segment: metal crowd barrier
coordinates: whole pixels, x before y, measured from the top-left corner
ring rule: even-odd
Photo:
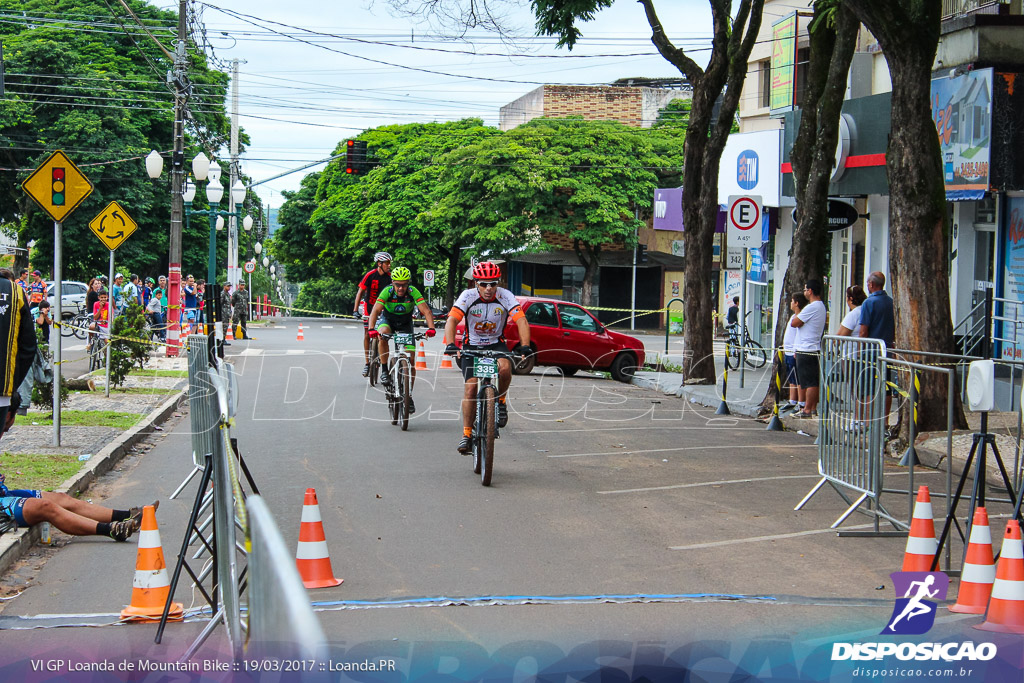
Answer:
[[[249,556],[248,623],[249,654],[278,657],[284,659],[327,660],[327,639],[315,614],[293,558],[262,496],[255,495],[247,497],[246,504],[249,513],[252,549]]]

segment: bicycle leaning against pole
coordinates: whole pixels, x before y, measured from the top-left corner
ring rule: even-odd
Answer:
[[[767,359],[767,355],[763,346],[752,338],[751,334],[744,320],[744,327],[746,339],[746,345],[744,349],[744,361],[749,368],[758,369],[765,366]],[[731,370],[739,369],[741,340],[738,322],[725,326],[728,333],[729,352],[726,356],[726,362]],[[745,317],[749,317],[749,311]]]
[[[490,486],[493,472],[494,442],[499,436],[496,415],[498,369],[498,359],[507,358],[515,364],[518,354],[509,351],[474,349],[464,349],[459,352],[461,363],[471,363],[473,368],[471,376],[477,378],[477,387],[475,403],[475,416],[471,435],[474,472],[481,475],[482,486]]]
[[[379,367],[380,362],[376,344],[386,343],[393,338],[395,342],[395,352],[391,354],[388,367],[385,371],[391,382],[383,382],[389,410],[393,426],[401,423],[402,432],[408,430],[412,389],[412,370],[410,350],[415,350],[415,342],[428,337],[426,333],[413,333],[399,332],[391,333],[379,332],[375,339],[371,339],[373,358]],[[371,386],[375,381],[375,369],[371,364]]]

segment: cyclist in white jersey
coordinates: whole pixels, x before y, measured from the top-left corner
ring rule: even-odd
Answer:
[[[495,263],[482,262],[475,265],[472,272],[475,288],[465,290],[456,300],[450,312],[445,329],[446,354],[456,354],[456,326],[465,319],[466,333],[463,343],[465,349],[508,350],[502,335],[508,318],[517,324],[520,342],[513,351],[524,356],[532,354],[529,325],[519,304],[512,292],[497,286],[501,271]],[[462,404],[463,436],[457,448],[459,453],[468,454],[471,449],[472,426],[475,416],[477,380],[472,374],[472,363],[462,362],[465,383]],[[508,358],[500,358],[498,362],[498,403],[496,411],[497,427],[504,427],[508,420],[506,394],[511,381],[512,367]]]

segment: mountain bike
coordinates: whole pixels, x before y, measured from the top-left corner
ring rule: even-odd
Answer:
[[[415,350],[415,342],[426,337],[426,333],[411,333],[398,332],[390,334],[380,333],[378,340],[386,344],[392,338],[395,342],[395,351],[391,354],[386,372],[391,382],[384,384],[392,425],[401,424],[402,431],[407,431],[409,422],[412,372],[410,349]],[[378,369],[380,365],[378,346],[374,344],[373,349]],[[375,370],[371,364],[371,378]]]
[[[92,323],[93,318],[91,314],[79,313],[71,317],[64,320],[60,327],[60,333],[62,337],[69,337],[73,336],[79,339],[85,340],[88,332],[88,325]]]
[[[97,331],[89,331],[89,339],[87,343],[87,352],[89,359],[89,372],[105,367],[106,359],[106,349],[109,342],[109,338],[106,331],[101,332]]]
[[[372,388],[377,385],[380,371],[380,356],[378,346],[378,338],[370,338],[369,343],[369,371],[368,378],[369,384]]]
[[[510,351],[463,349],[461,353],[461,363],[472,363],[473,369],[472,376],[477,378],[476,414],[472,433],[474,473],[480,474],[482,486],[490,486],[493,472],[494,442],[499,436],[496,418],[498,367],[498,359],[507,358],[515,365],[517,355]]]
[[[746,340],[744,359],[747,366],[753,369],[758,369],[764,367],[767,361],[767,354],[763,346],[753,339],[749,329],[744,325]],[[734,370],[739,368],[740,349],[742,345],[738,323],[734,323],[725,327],[728,333],[726,362],[729,368]],[[747,316],[751,315],[748,311]]]

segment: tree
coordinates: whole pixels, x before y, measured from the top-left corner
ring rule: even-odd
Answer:
[[[713,21],[711,54],[706,68],[702,68],[688,55],[669,40],[656,12],[654,0],[639,0],[652,32],[652,42],[665,60],[678,69],[692,87],[693,93],[684,152],[683,213],[685,226],[684,239],[687,262],[684,275],[684,297],[685,305],[684,342],[687,354],[683,369],[685,376],[692,380],[713,383],[715,376],[712,348],[712,295],[708,284],[711,274],[714,232],[718,207],[717,195],[719,161],[736,113],[747,69],[747,61],[760,27],[764,0],[741,0],[734,15],[732,0],[709,0]],[[576,23],[590,21],[600,10],[611,6],[615,0],[532,0],[538,34],[559,36],[558,45],[572,49],[582,35]],[[420,12],[449,23],[502,29],[501,9],[506,3],[496,0],[389,0],[391,5],[407,12]],[[718,119],[713,119],[713,110],[721,97]]]
[[[20,183],[52,150],[63,149],[95,185],[95,190],[64,224],[64,274],[71,279],[84,279],[106,270],[108,252],[86,226],[111,200],[118,200],[141,227],[117,252],[119,267],[145,274],[165,271],[168,252],[169,197],[166,183],[152,183],[145,174],[142,159],[152,148],[168,150],[172,136],[172,96],[165,83],[166,59],[152,41],[117,30],[92,30],[80,20],[83,16],[111,18],[111,11],[104,2],[73,0],[56,4],[47,0],[0,0],[0,10],[12,20],[0,25],[0,40],[4,40],[7,93],[0,101],[0,170],[0,181],[0,221],[23,248],[29,240],[36,240],[35,256],[53,254],[52,222],[21,189]],[[223,108],[228,75],[209,70],[202,53],[190,55],[192,79],[197,83],[191,102],[193,113],[189,131],[217,149],[226,138],[229,127]],[[205,273],[207,226],[195,220],[183,239],[185,268]],[[162,40],[167,43],[177,15],[136,0],[127,0],[138,17]],[[125,15],[113,15],[127,26],[133,21]],[[48,255],[36,265],[46,272]]]
[[[899,348],[956,354],[951,320],[947,265],[946,260],[935,256],[945,254],[949,242],[941,152],[930,108],[931,75],[940,33],[942,3],[917,0],[891,0],[882,3],[869,0],[841,0],[878,40],[888,64],[892,82],[891,129],[886,158],[889,193],[889,256],[891,281],[887,287],[894,299],[896,314],[896,343]],[[936,382],[923,382],[918,413],[921,431],[946,429],[946,388]],[[966,424],[959,405],[953,420],[961,426]]]

